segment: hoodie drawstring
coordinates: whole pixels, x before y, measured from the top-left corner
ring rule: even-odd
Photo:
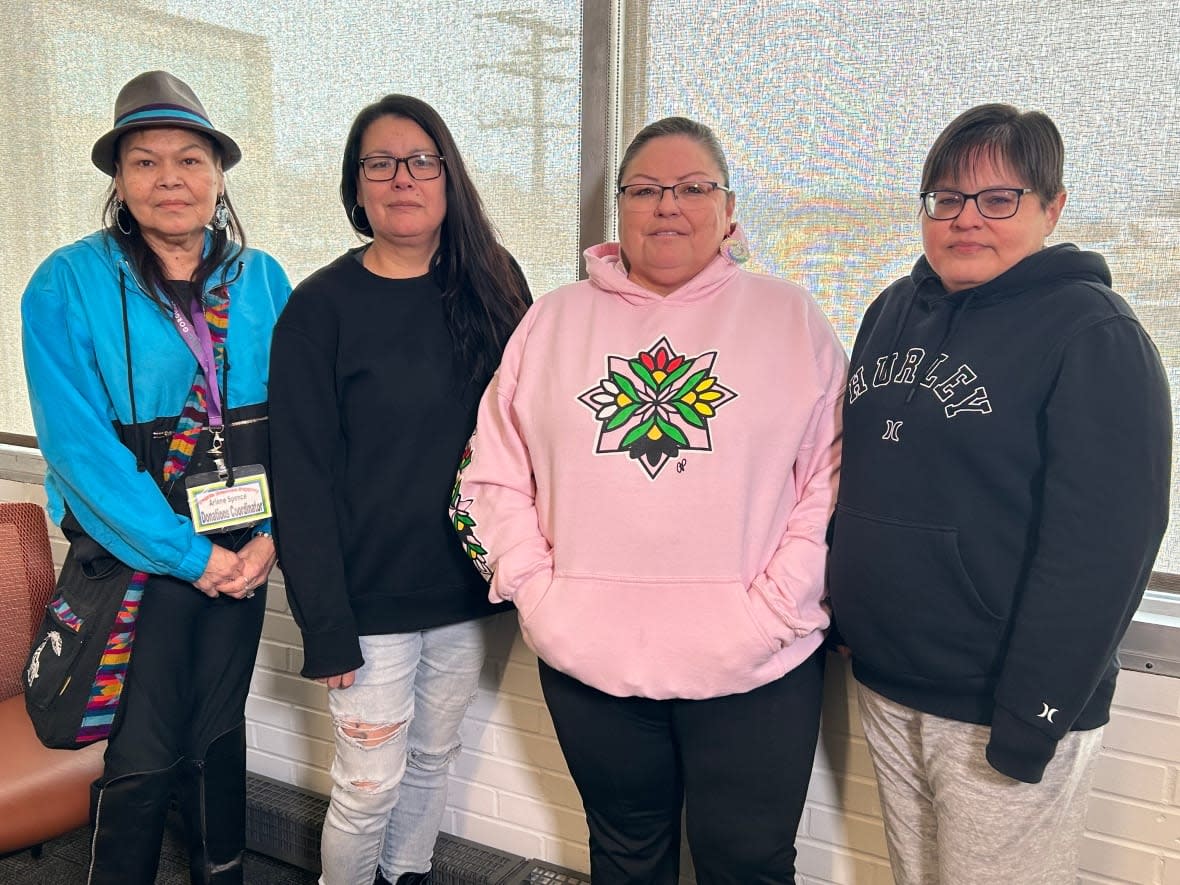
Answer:
[[[957,298],[952,301],[953,315],[945,333],[934,350],[937,355],[943,353],[949,346],[958,329],[964,315],[976,293],[976,289],[971,289],[961,298]],[[915,373],[915,378],[911,383],[904,403],[910,403],[922,379],[919,374]],[[906,314],[908,318],[909,310],[913,303],[912,297],[910,304],[907,308]],[[896,350],[897,344],[895,340],[894,349]],[[900,340],[900,331],[898,336]]]

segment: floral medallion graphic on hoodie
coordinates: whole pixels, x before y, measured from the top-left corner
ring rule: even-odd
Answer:
[[[593,387],[578,396],[578,400],[593,412],[600,426],[596,452],[600,454],[626,453],[641,466],[651,479],[655,479],[669,462],[685,451],[712,451],[710,423],[720,408],[737,397],[737,393],[721,384],[713,372],[717,351],[711,351],[695,356],[678,354],[666,337],[662,337],[647,350],[633,356],[607,355],[606,375]]]

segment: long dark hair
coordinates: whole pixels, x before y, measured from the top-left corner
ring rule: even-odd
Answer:
[[[449,128],[434,108],[418,98],[393,93],[362,109],[353,122],[345,144],[340,190],[343,207],[355,232],[365,237],[374,236],[364,211],[357,202],[360,149],[365,131],[384,115],[408,119],[420,126],[437,146],[444,159],[447,209],[441,228],[439,248],[432,260],[431,271],[441,289],[455,358],[470,369],[470,379],[476,383],[486,383],[498,365],[505,344],[527,308],[530,299],[526,282],[506,250],[502,247]]]
[[[120,247],[126,255],[134,273],[145,292],[169,311],[174,303],[187,311],[189,305],[166,277],[163,264],[144,238],[138,222],[119,200],[112,180],[103,208],[103,220],[106,232]],[[227,268],[241,254],[246,244],[245,234],[226,189],[222,198],[229,211],[229,222],[223,230],[211,228],[212,236],[211,245],[198,264],[190,278],[196,292],[203,293],[211,279],[219,268]],[[208,143],[219,167],[223,164],[221,149],[214,141],[202,135]],[[117,163],[121,162],[120,144],[116,143],[114,153]]]

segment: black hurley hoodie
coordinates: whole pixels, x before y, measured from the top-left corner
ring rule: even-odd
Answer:
[[[994,768],[1014,778],[1036,783],[1065,733],[1105,724],[1117,673],[1116,649],[1145,588],[1168,518],[1171,433],[1170,396],[1159,354],[1127,304],[1113,290],[1103,257],[1066,244],[1043,249],[984,285],[949,295],[924,257],[869,306],[854,347],[845,407],[842,476],[830,558],[830,594],[837,625],[852,652],[856,679],[898,703],[942,717],[992,726],[987,758]]]

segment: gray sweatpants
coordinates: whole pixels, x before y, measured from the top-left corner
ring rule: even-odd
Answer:
[[[945,719],[898,704],[858,684],[859,710],[878,782],[893,875],[899,885],[1074,885],[1088,794],[1101,744],[1102,729],[1069,733],[1060,743],[1039,784],[1018,782],[992,769],[984,757],[990,727]]]

